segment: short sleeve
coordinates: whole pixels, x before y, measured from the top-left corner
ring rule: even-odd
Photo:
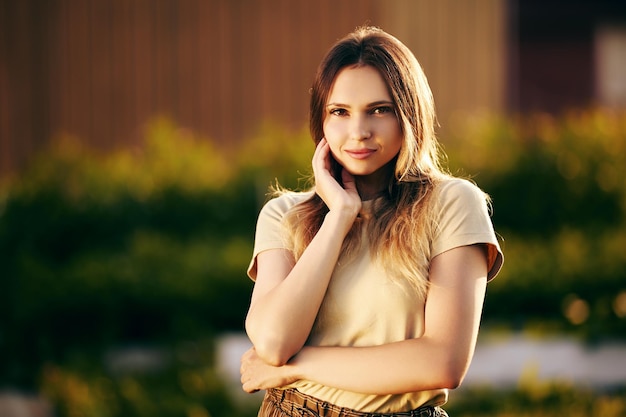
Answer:
[[[461,179],[455,179],[442,184],[438,194],[438,219],[437,232],[432,243],[432,257],[457,247],[476,244],[486,244],[488,249],[488,263],[489,267],[488,280],[493,279],[501,269],[504,258],[490,217],[486,194],[475,185],[469,181]]]
[[[255,240],[252,258],[248,267],[247,274],[252,280],[256,279],[257,268],[256,261],[258,254],[264,251],[272,249],[283,249],[287,247],[283,222],[284,217],[288,210],[300,201],[305,200],[305,195],[300,193],[287,193],[268,201],[261,210],[258,217],[255,234]]]

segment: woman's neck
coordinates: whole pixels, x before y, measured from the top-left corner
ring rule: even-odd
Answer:
[[[393,167],[389,168],[384,167],[369,175],[363,176],[356,176],[355,181],[357,189],[362,201],[370,200],[376,198],[387,190],[389,184],[390,178],[393,174]]]

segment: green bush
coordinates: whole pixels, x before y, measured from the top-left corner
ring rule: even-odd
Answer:
[[[161,119],[149,127],[141,150],[127,149],[102,155],[68,137],[48,148],[15,181],[7,181],[0,194],[0,264],[3,290],[0,294],[0,356],[9,360],[0,361],[0,385],[32,390],[42,389],[54,401],[61,415],[72,415],[83,407],[79,415],[146,415],[132,399],[123,400],[126,381],[109,380],[108,398],[84,390],[95,382],[88,375],[101,375],[98,381],[108,378],[103,358],[109,348],[127,345],[167,346],[181,341],[203,339],[230,330],[241,331],[252,285],[245,272],[252,250],[256,217],[270,182],[270,166],[249,161],[271,160],[274,176],[280,166],[294,166],[286,158],[297,154],[284,151],[306,143],[268,126],[262,138],[252,139],[242,152],[230,153]],[[221,414],[216,409],[217,397],[226,398],[216,379],[202,400],[213,407],[198,406],[190,415],[203,416],[202,409],[217,415],[233,415],[233,408],[224,400]],[[169,372],[182,372],[179,365],[164,373],[142,378],[147,403],[156,402],[159,390],[168,390]],[[160,401],[160,415],[185,415],[182,404],[167,406],[162,402],[195,403],[178,389]],[[72,395],[75,388],[86,396]],[[263,139],[274,137],[274,144]],[[197,366],[188,372],[199,372]]]
[[[72,390],[88,386],[108,377],[104,361],[107,350],[119,346],[171,346],[182,341],[206,339],[226,331],[241,331],[253,283],[244,275],[252,252],[256,218],[270,183],[277,178],[289,185],[297,185],[290,171],[312,155],[312,145],[298,133],[293,135],[268,125],[240,150],[219,149],[208,140],[181,129],[166,120],[157,120],[150,126],[140,149],[123,149],[109,154],[99,153],[70,138],[63,138],[41,153],[17,179],[6,181],[0,192],[0,262],[2,291],[0,295],[0,357],[9,358],[0,362],[0,385],[31,390],[43,389],[54,400],[60,415],[70,415],[82,407]],[[83,399],[94,403],[87,415],[147,415],[130,399],[124,400],[123,387],[127,382],[110,379],[106,386],[117,386],[105,399],[92,392]],[[148,403],[159,397],[158,390],[167,390],[170,373],[182,372],[179,365],[149,377],[139,375]],[[234,411],[225,398],[221,414],[215,407],[224,387],[214,381],[202,401],[213,395],[211,415],[231,415]],[[185,400],[185,391],[175,390],[164,401],[193,404],[193,398]],[[182,415],[184,407],[172,412],[178,405],[161,404],[161,415]],[[193,373],[213,364],[205,363],[188,369]],[[200,405],[191,415],[203,416]]]
[[[108,371],[85,367],[75,363],[70,366],[61,366],[49,363],[43,367],[39,382],[41,393],[54,404],[58,415],[80,417],[85,416],[96,417],[131,416],[141,417],[162,416],[167,417],[190,416],[188,417],[252,416],[256,404],[238,404],[233,397],[227,392],[226,387],[213,365],[213,352],[211,340],[191,343],[181,343],[171,346],[165,364],[157,370],[131,372],[122,370]]]
[[[453,396],[450,402],[444,407],[450,416],[477,417],[559,417],[563,416],[582,417],[623,417],[626,413],[626,403],[624,390],[618,390],[599,393],[589,389],[575,387],[567,383],[532,381],[523,383],[516,389],[475,388],[467,390],[460,395]]]
[[[626,115],[622,112],[596,110],[566,114],[558,118],[541,114],[510,120],[477,117],[458,127],[446,142],[451,167],[468,174],[493,198],[493,220],[498,232],[502,235],[506,261],[502,273],[490,286],[485,312],[485,321],[499,321],[514,327],[535,326],[577,332],[588,338],[617,337],[626,334],[626,250],[626,171]]]

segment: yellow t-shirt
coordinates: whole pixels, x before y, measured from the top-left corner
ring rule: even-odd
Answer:
[[[367,234],[363,233],[358,254],[344,265],[340,260],[334,271],[307,344],[311,346],[371,346],[420,337],[424,334],[424,317],[425,301],[417,295],[410,285],[388,277],[384,269],[371,258]],[[438,232],[431,243],[431,258],[456,247],[481,243],[487,244],[489,251],[489,281],[499,272],[503,262],[503,256],[490,219],[485,196],[481,190],[469,181],[458,179],[452,179],[442,183],[437,191]],[[448,390],[441,389],[394,395],[374,395],[357,393],[326,386],[311,381],[301,380],[288,387],[336,405],[366,412],[392,412],[405,411],[428,405],[437,406],[447,402]],[[283,216],[292,206],[311,197],[311,192],[285,194],[268,202],[261,211],[258,219],[253,257],[247,272],[252,279],[256,279],[256,256],[262,251],[286,247],[282,225]],[[371,206],[371,202],[364,202],[364,210]]]

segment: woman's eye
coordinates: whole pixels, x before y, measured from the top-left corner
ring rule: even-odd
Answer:
[[[382,114],[393,113],[393,108],[390,106],[380,106],[382,107],[377,107],[373,109],[372,108],[372,113],[375,114]]]
[[[340,108],[336,108],[329,111],[331,115],[339,116],[343,116],[347,114],[347,111],[344,109]]]

